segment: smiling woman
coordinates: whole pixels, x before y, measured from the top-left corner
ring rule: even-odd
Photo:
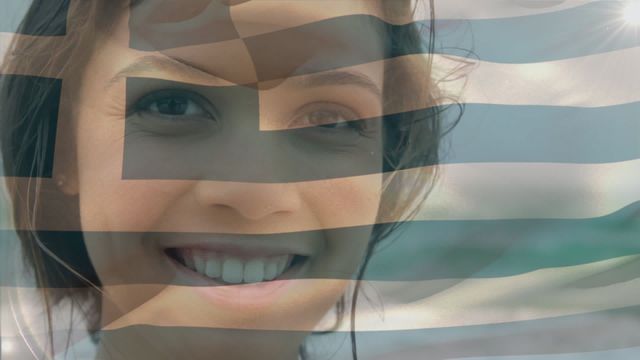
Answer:
[[[306,357],[305,343],[320,321],[335,309],[340,323],[347,301],[355,308],[362,276],[375,249],[403,220],[411,216],[427,193],[434,178],[440,126],[435,106],[436,91],[430,80],[430,31],[412,22],[412,1],[376,2],[367,1],[235,2],[192,0],[177,8],[168,1],[94,1],[51,2],[45,13],[38,2],[24,19],[22,29],[40,29],[42,35],[53,32],[49,27],[64,26],[64,38],[17,37],[5,66],[2,88],[2,152],[15,222],[27,263],[32,266],[49,315],[51,356],[64,351],[54,339],[52,316],[58,303],[67,299],[84,311],[89,329],[98,345],[98,357],[155,358],[168,354],[207,359],[217,353],[233,359]],[[357,357],[355,334],[352,330],[353,355]]]

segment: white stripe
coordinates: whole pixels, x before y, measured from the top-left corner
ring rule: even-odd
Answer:
[[[636,184],[640,178],[640,159],[615,163],[595,164],[531,163],[495,163],[449,164],[440,166],[440,177],[438,182],[415,220],[471,220],[526,219],[540,218],[549,219],[567,219],[601,217],[610,214],[640,200],[640,187]]]
[[[598,107],[616,105],[640,101],[640,71],[636,68],[640,61],[640,47],[569,59],[537,63],[515,64],[494,63],[450,56],[436,55],[434,59],[434,77],[441,89],[451,98],[458,102],[472,103],[516,105],[542,105],[555,106]]]
[[[15,34],[7,33],[0,33],[0,61],[4,62],[4,60],[7,54],[10,43],[14,35]]]
[[[640,175],[640,159],[615,163],[595,164],[531,163],[484,163],[440,165],[438,180],[431,193],[413,220],[489,220],[512,219],[582,219],[606,216],[640,200],[640,187],[636,186]],[[422,172],[429,172],[433,169],[427,167],[401,171],[403,176],[412,177]],[[325,224],[325,228],[366,225],[345,219],[339,224]],[[315,230],[291,223],[283,232]],[[78,230],[62,228],[57,224],[42,224],[43,230]],[[395,222],[403,219],[381,216],[380,222]],[[8,224],[5,220],[0,229],[14,229],[13,225]],[[199,231],[193,228],[176,228],[172,231]],[[111,229],[115,231],[128,231],[132,229]],[[161,181],[147,180],[150,185]],[[319,181],[330,183],[332,179]],[[288,186],[299,186],[294,182]],[[389,194],[392,198],[398,194]]]

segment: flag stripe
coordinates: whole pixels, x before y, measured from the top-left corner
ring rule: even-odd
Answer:
[[[395,358],[414,358],[419,354],[429,354],[429,359],[438,359],[475,356],[500,356],[534,354],[570,353],[639,347],[640,341],[638,317],[640,306],[630,307],[586,314],[562,316],[550,319],[519,321],[510,323],[428,329],[384,331],[357,331],[358,344],[365,354],[379,354],[393,351]],[[129,351],[138,351],[147,356],[155,351],[166,353],[167,348],[184,353],[182,346],[186,340],[209,339],[204,342],[210,344],[215,339],[244,342],[264,340],[271,344],[279,338],[299,338],[301,334],[295,331],[219,329],[188,327],[163,327],[139,325],[113,330],[103,330],[99,335],[106,343],[117,343]],[[344,340],[345,332],[335,332],[321,336],[324,351],[334,351]],[[64,338],[64,333],[55,334]]]
[[[440,220],[572,219],[584,219],[605,216],[620,210],[640,200],[640,193],[634,181],[640,173],[640,160],[618,163],[594,164],[530,163],[496,163],[452,164],[438,166],[438,177],[429,197],[413,219],[419,221]],[[45,231],[76,231],[68,224],[43,220],[38,229]],[[417,168],[396,173],[402,178],[414,178],[418,176],[433,176],[434,168]],[[326,228],[348,227],[371,224],[358,223],[347,216],[338,223],[325,224]],[[293,232],[319,229],[297,224],[291,224],[276,232]],[[377,221],[381,223],[392,223],[404,220],[396,214],[382,213]],[[179,232],[189,232],[208,231],[192,227],[175,227],[169,230]],[[15,183],[23,187],[29,182],[29,178],[8,178]],[[43,179],[43,189],[55,186],[54,181]],[[6,223],[2,229],[10,230],[17,228]],[[388,189],[390,197],[403,195]],[[137,230],[126,228],[111,229],[124,232]],[[327,187],[335,180],[324,180]],[[158,180],[146,180],[151,185]],[[102,229],[84,229],[88,231],[99,231]],[[285,186],[298,186],[294,183]]]
[[[604,216],[611,214],[640,200],[640,193],[634,181],[640,172],[640,160],[618,163],[596,164],[483,163],[473,164],[453,164],[439,166],[437,183],[413,220],[480,220],[535,219],[584,219]],[[42,221],[39,229],[45,231],[71,231],[78,230],[62,223]],[[402,177],[433,176],[433,168],[419,168],[396,173]],[[339,223],[325,224],[326,228],[368,225],[356,222],[347,217]],[[404,220],[397,215],[381,213],[378,223],[392,223]],[[293,224],[276,232],[291,232],[317,229]],[[183,232],[208,231],[204,228],[176,227],[170,231]],[[13,182],[25,187],[30,178],[9,178]],[[47,188],[55,185],[52,181],[44,179],[42,187]],[[6,223],[1,229],[10,230],[17,228]],[[136,229],[119,228],[111,230],[126,232]],[[389,190],[390,197],[403,195]],[[102,229],[84,229],[88,231],[99,231]],[[329,186],[333,180],[325,180]],[[147,180],[151,185],[155,180]]]
[[[640,101],[640,76],[636,64],[640,62],[640,46],[627,49],[608,52],[568,59],[535,63],[512,64],[498,63],[440,55],[433,55],[434,68],[433,79],[440,89],[447,97],[441,101],[454,100],[460,103],[472,103],[518,105],[540,105],[590,108],[626,104]],[[429,55],[413,55],[425,57]],[[390,59],[387,64],[394,63]]]
[[[500,63],[530,63],[565,59],[636,47],[640,44],[635,27],[626,25],[623,16],[625,3],[621,1],[596,1],[578,7],[542,14],[520,17],[493,19],[454,20],[438,19],[436,24],[437,38],[436,52]]]
[[[483,325],[552,319],[559,316],[582,315],[634,306],[638,306],[639,278],[591,287],[580,286],[584,279],[600,275],[624,261],[638,262],[638,255],[632,257],[568,267],[546,269],[509,277],[478,279],[449,279],[413,282],[368,281],[362,284],[356,311],[358,331],[388,331],[445,328]],[[189,287],[173,285],[108,285],[101,288],[109,293],[137,292],[142,300],[148,295],[150,310],[120,309],[124,312],[123,317],[102,328],[112,330],[132,325],[187,326],[209,328],[231,327],[241,329],[259,329],[295,331],[350,331],[350,322],[336,323],[336,312],[331,312],[318,324],[288,322],[263,324],[240,323],[232,325],[222,319],[194,316],[193,312],[185,310],[184,317],[150,317],[151,310],[168,311],[167,304],[177,304],[188,298],[196,310],[202,305],[198,293]],[[3,287],[2,291],[19,304],[14,310],[28,322],[39,317],[44,310],[39,302],[41,296],[40,289],[24,287]],[[301,286],[326,286],[327,279],[313,280],[287,280]],[[345,294],[349,300],[355,281],[351,281]],[[60,308],[62,317],[67,307],[68,303]],[[352,313],[348,308],[344,314],[347,319]],[[52,295],[59,289],[48,289]]]
[[[62,87],[62,81],[58,79],[20,75],[0,75],[0,83],[9,93],[2,94],[2,96],[11,98],[11,91],[16,88],[21,88],[38,96],[41,102],[41,106],[33,108],[31,103],[25,104],[21,107],[4,108],[1,117],[13,117],[21,120],[16,127],[10,129],[14,134],[2,134],[7,148],[20,148],[23,154],[27,154],[23,162],[11,167],[5,167],[7,171],[3,176],[51,178],[53,172],[55,143],[57,131],[58,117]],[[43,134],[43,143],[38,143],[35,137],[23,137],[37,127],[39,133]],[[40,168],[33,168],[33,161],[36,157],[40,159]],[[2,119],[2,121],[11,121],[14,119]]]
[[[593,219],[565,220],[560,219],[472,221],[416,221],[405,224],[405,229],[381,245],[385,250],[373,258],[364,277],[368,280],[404,281],[475,277],[479,278],[509,276],[547,268],[582,264],[640,253],[640,249],[636,239],[640,226],[637,216],[640,206],[640,202],[611,215]],[[282,239],[311,236],[315,233],[335,239],[354,241],[366,228],[354,228],[330,229],[315,232],[254,235],[250,238],[267,241],[271,237]],[[140,233],[108,233],[84,232],[85,241],[109,241],[115,244],[119,242],[139,241]],[[48,239],[48,243],[58,247],[78,246],[70,240],[79,238],[72,232],[40,232]],[[156,238],[177,237],[183,239],[211,238],[232,239],[233,235],[183,233],[161,233]],[[346,279],[356,276],[340,268],[333,268],[312,277]],[[127,281],[131,283],[156,283],[134,273]],[[19,240],[9,231],[3,231],[3,240],[12,243]],[[20,279],[6,279],[19,282],[6,285],[20,285]],[[69,286],[63,283],[50,285],[54,287]],[[152,234],[145,233],[145,239],[153,238]],[[241,235],[245,240],[249,235]]]
[[[640,256],[634,255],[590,263],[563,267],[547,268],[511,276],[492,278],[459,278],[413,281],[367,281],[363,283],[356,312],[359,319],[358,329],[369,331],[431,328],[475,325],[540,319],[572,314],[579,314],[638,305],[639,281],[637,271],[640,264]],[[130,284],[126,285],[107,285],[101,288],[109,293],[137,292],[142,297],[159,297],[152,303],[159,306],[197,296],[192,287],[170,284],[162,285]],[[143,320],[145,316],[134,314],[112,324],[108,328],[122,327],[137,321],[148,321],[147,325],[172,326],[179,325],[188,319],[187,324],[192,326],[215,327],[231,326],[214,318],[154,318]],[[29,304],[40,296],[39,289],[31,287],[4,287],[6,291],[12,293],[26,307],[21,310],[35,316],[37,303]],[[287,280],[298,285],[319,287],[328,286],[332,280],[320,279]],[[270,329],[293,330],[305,330],[309,323],[299,326],[284,322],[280,324],[263,325]],[[320,324],[314,325],[316,330],[329,330],[335,327],[335,314],[330,314]],[[622,277],[609,281],[597,281],[614,272],[622,273],[624,267],[627,278]],[[348,297],[351,293],[356,281],[349,281],[345,293]],[[348,330],[349,323],[343,323],[336,329],[341,331]],[[195,305],[200,304],[197,297],[191,302]],[[49,289],[53,295],[61,289]]]
[[[352,144],[354,140],[343,133],[333,133],[335,142],[318,143],[321,129],[317,127],[261,132],[259,126],[258,94],[248,89],[241,113],[237,115],[254,123],[255,129],[246,129],[243,136],[253,146],[231,157],[227,152],[217,157],[210,152],[221,146],[214,129],[206,139],[191,143],[177,150],[168,146],[165,151],[158,151],[161,142],[149,140],[143,141],[134,133],[149,131],[144,126],[128,123],[126,132],[123,177],[127,179],[178,179],[276,183],[309,181],[356,176],[430,166],[437,164],[488,163],[502,162],[517,163],[577,163],[588,164],[617,162],[640,159],[640,143],[637,136],[640,131],[640,120],[633,115],[640,113],[640,102],[615,106],[589,109],[567,107],[466,104],[460,120],[461,108],[448,106],[421,110],[352,122],[366,128],[378,129],[419,119],[433,121],[435,112],[444,114],[444,128],[452,128],[439,159],[428,157],[392,168],[380,164],[381,155],[375,143],[367,147],[365,141],[346,158],[337,154],[329,159],[324,156],[340,144]],[[262,150],[276,143],[290,143],[296,139],[308,139],[304,146],[299,146],[300,154],[284,150],[266,157]],[[244,164],[260,164],[279,171],[249,171]]]
[[[640,175],[640,159],[618,163],[591,164],[535,163],[486,163],[442,165],[438,167],[438,179],[429,197],[424,203],[420,213],[416,215],[415,220],[488,220],[511,219],[571,219],[599,217],[613,213],[640,200],[640,190],[635,181]],[[414,171],[401,172],[411,176]],[[398,221],[387,217],[388,221]]]
[[[640,158],[640,142],[637,135],[640,131],[640,119],[635,115],[640,114],[640,102],[615,106],[596,108],[576,108],[572,107],[465,104],[461,119],[457,122],[450,135],[450,140],[439,162],[444,164],[482,162],[599,163],[616,162]],[[448,123],[456,122],[460,115],[460,110],[450,106],[445,113]]]
[[[450,0],[446,1],[436,1],[435,6],[436,17],[440,19],[488,19],[511,18],[530,16],[539,14],[550,13],[573,8],[588,4],[599,0],[532,0],[516,1],[490,0]],[[428,19],[430,7],[427,1],[420,1],[416,4],[417,10],[416,19]]]

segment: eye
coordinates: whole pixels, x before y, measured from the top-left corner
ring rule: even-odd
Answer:
[[[215,119],[215,110],[208,101],[198,94],[184,90],[162,90],[151,93],[145,96],[134,105],[134,112],[146,116],[151,116],[177,120]]]
[[[309,113],[305,115],[306,119],[304,119],[305,123],[306,123],[326,128],[335,128],[344,127],[347,121],[344,115],[339,112],[335,111],[327,110],[320,110]]]
[[[355,111],[343,105],[332,103],[313,103],[305,106],[298,111],[290,126],[295,128],[302,127],[318,127],[328,129],[334,129],[357,130],[361,125],[359,121],[353,121],[361,118]]]
[[[198,134],[202,135],[209,134],[211,130],[216,129],[219,124],[217,120],[219,118],[216,108],[204,97],[192,91],[181,89],[166,89],[152,92],[144,96],[133,105],[127,115],[128,121],[132,126],[128,129],[166,136],[194,135]]]
[[[156,101],[149,106],[149,110],[164,115],[172,116],[193,115],[203,115],[204,113],[202,108],[191,100],[183,97],[171,97]]]

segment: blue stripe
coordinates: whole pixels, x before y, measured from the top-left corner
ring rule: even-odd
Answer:
[[[58,79],[21,75],[0,75],[0,122],[10,124],[2,128],[7,130],[0,134],[0,143],[5,160],[4,165],[4,176],[51,178],[53,170],[54,155],[58,118],[62,87],[62,80]],[[29,94],[33,101],[25,102],[17,98],[18,94]]]
[[[578,265],[630,255],[640,254],[640,243],[636,240],[640,230],[640,201],[607,216],[589,219],[558,219],[418,221],[407,223],[404,231],[388,240],[390,244],[373,257],[366,278],[373,280],[426,280],[456,278],[479,278],[511,276],[546,268]],[[637,276],[637,266],[635,271],[618,275],[618,281],[628,280]]]
[[[257,89],[247,86],[212,87],[191,85],[156,79],[128,78],[127,83],[127,109],[135,109],[140,94],[152,83],[156,89],[184,87],[203,95],[223,114],[216,120],[217,126],[205,126],[206,122],[184,134],[180,132],[186,126],[162,130],[162,121],[148,117],[131,116],[127,118],[125,142],[123,177],[130,179],[208,179],[212,180],[279,183],[348,177],[427,166],[437,163],[518,162],[570,163],[585,164],[619,162],[640,158],[640,102],[604,107],[592,108],[522,105],[466,104],[462,110],[457,106],[429,108],[375,118],[359,120],[363,128],[384,129],[384,163],[380,151],[381,144],[373,138],[344,136],[341,132],[328,132],[324,129],[309,128],[268,131],[259,131],[259,98]],[[415,161],[407,162],[388,161],[389,156],[403,138],[398,131],[424,121],[426,130],[434,128],[431,124],[439,120],[436,114],[442,114],[443,129],[452,129],[442,143],[439,160],[435,143],[426,141],[413,147]],[[238,143],[233,143],[234,136],[244,144],[242,151],[237,151]],[[424,132],[425,140],[432,134]],[[272,144],[279,144],[276,150]]]
[[[570,220],[560,219],[449,221],[419,221],[404,223],[405,227],[379,245],[382,250],[373,256],[365,276],[367,280],[402,281],[501,277],[521,274],[545,268],[579,265],[623,256],[640,254],[640,243],[636,240],[640,230],[640,201],[613,214],[599,218]],[[58,255],[72,264],[83,256],[82,238],[78,232],[40,232],[44,242]],[[165,233],[154,235],[145,234],[145,239],[175,237],[183,239],[213,238],[254,237],[268,242],[270,238],[284,239],[314,236],[313,231],[265,235],[240,235],[193,233]],[[609,278],[603,278],[581,283],[582,287],[601,286],[605,283],[626,281],[638,276],[638,265],[633,268],[623,268]],[[359,227],[315,231],[333,241],[351,241],[368,229]],[[103,233],[91,232],[89,238],[95,241],[139,241],[140,233]],[[331,269],[316,277],[323,278],[355,278],[354,274],[347,274],[337,269]],[[132,283],[153,283],[156,279],[137,278],[135,273],[127,280]],[[4,231],[0,233],[2,241],[15,242],[16,238],[11,231]],[[21,285],[17,279],[7,279],[7,285]],[[51,287],[63,287],[68,286],[63,282]],[[73,253],[68,255],[70,249],[75,249]],[[85,268],[82,272],[90,276]]]
[[[437,19],[437,37],[436,51],[453,55],[475,57],[485,61],[508,63],[526,63],[550,61],[590,55],[640,46],[640,32],[637,27],[626,25],[623,19],[624,1],[597,1],[584,5],[559,11],[528,16],[492,19],[468,20],[453,20]]]
[[[446,141],[441,156],[441,163],[507,162],[601,163],[640,159],[640,102],[628,104],[596,108],[558,107],[554,106],[529,106],[466,104],[460,120],[456,125]],[[459,118],[460,111],[457,107],[451,107],[445,113],[445,121],[451,123]]]

